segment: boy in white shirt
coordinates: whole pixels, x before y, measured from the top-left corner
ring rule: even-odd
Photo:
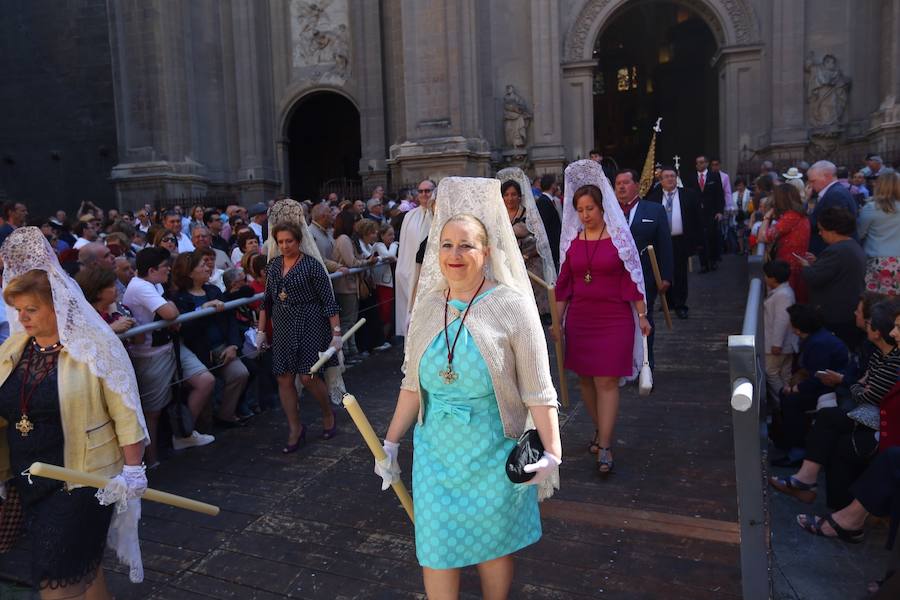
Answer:
[[[795,294],[788,282],[790,274],[790,264],[781,260],[773,260],[763,266],[768,293],[764,303],[764,329],[765,365],[769,395],[777,405],[779,391],[788,383],[791,377],[794,356],[798,349],[798,339],[791,326],[787,308],[796,303]]]

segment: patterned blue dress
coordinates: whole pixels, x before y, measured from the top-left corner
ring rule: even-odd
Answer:
[[[505,437],[488,368],[469,332],[464,326],[455,349],[453,367],[459,378],[451,384],[445,384],[438,374],[446,367],[446,346],[443,330],[435,337],[420,361],[419,382],[425,398],[423,423],[416,426],[414,433],[413,494],[414,500],[416,553],[421,566],[434,569],[452,569],[480,563],[510,554],[539,540],[542,534],[536,486],[512,483],[505,474],[505,461],[516,441]],[[459,317],[447,328],[451,344],[460,326]],[[450,301],[458,310],[463,311],[466,303]],[[488,290],[476,298],[476,303],[492,291]]]

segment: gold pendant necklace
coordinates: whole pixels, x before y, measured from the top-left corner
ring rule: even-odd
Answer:
[[[591,267],[594,256],[599,246],[599,242],[606,229],[606,225],[604,221],[604,225],[597,240],[598,241],[598,245],[594,247],[593,251],[588,255],[587,244],[588,241],[586,229],[583,233],[585,243],[585,254],[588,264],[583,279],[586,285],[592,283]]]
[[[445,369],[439,372],[439,376],[440,376],[445,384],[451,384],[458,379],[458,374],[452,370],[452,365],[448,363]]]
[[[27,437],[30,432],[34,430],[34,426],[26,414],[22,414],[22,416],[15,426],[16,430],[20,433],[22,437]]]
[[[283,290],[282,289],[278,295],[278,298],[283,302],[285,302],[288,298],[288,297],[287,293]]]
[[[583,278],[586,284],[587,284],[591,283],[592,279],[590,268],[588,268]]]

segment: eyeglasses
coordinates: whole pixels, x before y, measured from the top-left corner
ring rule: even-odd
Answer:
[[[176,239],[173,237],[168,236],[170,237],[165,237],[161,239],[161,242],[165,242],[174,243],[176,242]]]
[[[430,194],[433,192],[433,188],[421,188],[423,189],[419,189],[416,191],[420,194]]]

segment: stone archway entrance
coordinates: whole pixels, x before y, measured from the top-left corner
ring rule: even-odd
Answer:
[[[585,0],[578,14],[566,31],[561,62],[563,87],[563,139],[568,161],[586,157],[597,140],[595,93],[601,57],[597,45],[614,38],[620,19],[627,19],[630,11],[675,11],[675,29],[694,27],[705,40],[700,46],[711,74],[703,80],[704,90],[692,95],[714,100],[712,107],[704,109],[704,132],[692,146],[703,146],[683,152],[708,152],[717,150],[725,169],[733,171],[746,155],[767,142],[760,132],[764,130],[766,112],[761,104],[761,69],[762,47],[758,23],[748,0]],[[651,79],[661,64],[660,50],[672,25],[655,37],[648,50],[640,47],[649,31],[659,26],[649,23],[645,16],[636,18],[641,30],[628,40],[638,55],[645,51],[644,64],[651,63]],[[648,130],[656,117],[657,106],[645,107],[646,119],[637,119],[638,103],[634,120],[639,121],[637,139],[625,140],[631,149],[622,148],[626,156],[641,150],[636,166],[641,167],[646,150]],[[670,161],[672,153],[666,144],[675,139],[677,117],[671,117],[663,123],[662,152]],[[612,81],[603,81],[604,86],[618,86],[618,67]],[[648,79],[638,74],[638,87]],[[710,35],[714,44],[710,53]],[[666,75],[664,69],[655,75]],[[674,54],[669,51],[670,64]]]
[[[287,192],[296,200],[317,199],[326,183],[340,182],[347,187],[359,183],[359,166],[362,153],[361,148],[360,115],[355,105],[343,95],[325,91],[311,93],[298,100],[290,112],[285,124],[285,135],[287,142]]]
[[[652,124],[661,116],[664,134],[658,138],[656,150],[657,161],[670,164],[677,153],[690,165],[690,158],[699,154],[718,156],[718,90],[715,71],[710,63],[718,46],[714,34],[703,19],[690,9],[668,0],[628,4],[605,25],[593,45],[596,63],[593,90],[594,128],[594,146],[622,167],[641,168],[649,145]]]

